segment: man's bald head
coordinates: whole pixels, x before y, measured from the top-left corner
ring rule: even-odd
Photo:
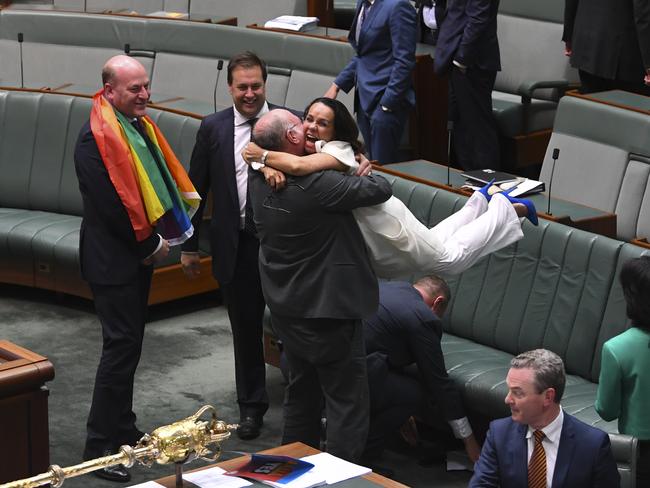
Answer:
[[[253,141],[261,147],[268,150],[285,152],[300,156],[304,154],[304,132],[301,119],[289,111],[282,109],[276,109],[269,112],[258,119],[253,130],[252,137]]]
[[[149,78],[143,65],[135,59],[125,55],[118,55],[109,59],[105,64],[102,70],[102,78],[104,89],[104,96],[116,109],[129,118],[139,117],[145,114],[146,104],[149,99]]]

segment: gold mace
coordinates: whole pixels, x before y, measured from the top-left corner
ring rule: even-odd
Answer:
[[[134,447],[126,445],[121,446],[117,454],[99,458],[64,468],[57,465],[51,465],[47,472],[28,478],[0,485],[0,488],[31,488],[50,484],[54,488],[61,487],[65,479],[82,475],[104,468],[121,464],[128,468],[132,467],[136,462],[149,467],[155,462],[159,464],[186,463],[198,458],[208,461],[215,461],[220,457],[221,451],[220,443],[230,437],[230,432],[239,426],[235,424],[227,424],[223,421],[217,420],[216,411],[212,405],[206,405],[199,409],[194,415],[165,426],[159,427],[150,434],[145,434]],[[210,418],[206,420],[199,419],[205,412],[211,412]],[[212,451],[208,446],[212,446]]]

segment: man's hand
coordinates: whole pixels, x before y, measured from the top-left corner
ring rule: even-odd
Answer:
[[[477,462],[480,455],[481,450],[475,437],[473,433],[471,435],[464,439],[463,440],[466,452],[468,456],[473,463]]]
[[[286,177],[282,172],[270,167],[266,166],[262,168],[261,167],[260,171],[264,175],[266,183],[275,191],[278,191],[282,189],[286,186]]]
[[[572,50],[571,43],[569,42],[565,42],[565,48],[564,52],[565,56],[570,57],[572,54]]]
[[[646,71],[646,76],[645,74],[644,81],[645,85],[650,86],[650,69],[649,67]]]
[[[196,278],[200,275],[200,257],[198,252],[181,252],[181,261],[182,269],[187,278],[193,279]]]
[[[339,91],[339,87],[335,84],[333,83],[323,96],[326,98],[336,99]]]
[[[366,176],[370,174],[372,169],[372,166],[370,162],[364,155],[360,153],[356,155],[356,159],[359,163],[359,167],[357,169],[355,175],[360,176]]]
[[[161,242],[160,247],[155,253],[143,260],[142,259],[142,264],[146,265],[150,265],[161,261],[167,257],[170,250],[169,242],[161,237]]]

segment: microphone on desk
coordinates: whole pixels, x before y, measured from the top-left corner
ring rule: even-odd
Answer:
[[[447,159],[447,186],[451,187],[450,178],[451,153],[451,144],[453,128],[454,123],[452,120],[448,120],[447,125],[448,136]]]
[[[223,68],[223,60],[220,59],[218,62],[217,69],[218,70],[217,77],[215,81],[215,85],[213,95],[214,112],[217,112],[216,95],[219,77],[221,72]]]
[[[24,78],[23,57],[23,42],[24,38],[22,32],[21,32],[17,34],[17,40],[19,44],[20,56],[20,70],[21,88],[24,88]]]
[[[552,216],[551,209],[551,193],[553,177],[555,165],[559,156],[560,152],[559,148],[554,148],[552,155],[553,163],[551,171],[551,175],[549,181],[548,199],[548,203],[547,214]]]

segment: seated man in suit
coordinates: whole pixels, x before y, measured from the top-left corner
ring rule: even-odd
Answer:
[[[441,409],[456,438],[463,440],[468,455],[474,463],[478,458],[480,449],[465,413],[461,397],[447,373],[441,348],[442,326],[441,319],[449,302],[450,292],[446,282],[437,276],[427,276],[412,284],[400,281],[381,281],[379,288],[379,307],[373,316],[363,321],[365,342],[367,355],[370,401],[370,427],[363,461],[372,463],[382,450],[386,436],[395,431],[412,416],[431,405],[441,405]],[[417,367],[417,376],[404,369],[414,365]]]
[[[513,359],[506,380],[509,391],[505,399],[511,410],[513,416],[491,422],[488,434],[469,486],[474,487],[492,487],[567,488],[594,487],[610,488],[619,487],[620,481],[616,464],[611,451],[609,438],[607,434],[578,420],[561,409],[560,404],[566,381],[564,366],[561,357],[543,348],[519,354]]]

